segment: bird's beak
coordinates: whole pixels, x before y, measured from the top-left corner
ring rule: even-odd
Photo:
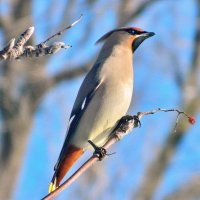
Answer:
[[[151,37],[155,35],[155,33],[153,32],[145,32],[139,35],[146,38],[144,39]]]
[[[146,31],[142,33],[138,35],[137,35],[132,44],[132,51],[134,52],[142,42],[146,39],[155,35],[155,33],[151,32],[146,32]]]

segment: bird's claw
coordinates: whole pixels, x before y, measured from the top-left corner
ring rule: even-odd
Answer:
[[[129,128],[130,122],[134,120],[134,127],[139,127],[137,126],[141,127],[141,123],[137,115],[132,116],[128,115],[124,116],[119,120],[119,121],[117,126],[115,130],[119,129],[124,132],[126,132]]]
[[[97,148],[94,153],[95,154],[93,155],[98,157],[100,161],[107,155],[107,152],[105,148],[101,147],[97,147]]]
[[[139,125],[139,129],[141,127],[141,123],[139,117],[136,115],[133,116],[135,126],[138,127]]]
[[[133,116],[127,115],[125,116],[123,116],[119,121],[114,131],[119,130],[120,130],[125,133],[129,127],[129,123],[128,122],[134,119]]]
[[[88,140],[88,141],[94,149],[94,151],[93,155],[99,158],[100,162],[106,155],[110,155],[112,154],[107,154],[107,152],[105,148],[96,146],[91,140]]]

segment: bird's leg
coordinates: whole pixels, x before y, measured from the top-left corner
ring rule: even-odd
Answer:
[[[93,155],[98,157],[100,161],[107,155],[108,155],[106,149],[105,148],[96,146],[91,140],[88,140],[88,141],[94,149],[94,154]]]

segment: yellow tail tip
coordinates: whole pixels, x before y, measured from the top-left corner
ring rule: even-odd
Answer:
[[[57,188],[55,183],[51,182],[49,188],[49,193],[53,192],[56,188]]]

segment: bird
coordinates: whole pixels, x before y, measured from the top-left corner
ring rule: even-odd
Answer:
[[[91,144],[87,141],[92,141],[92,143],[99,147],[105,144],[120,119],[127,113],[132,99],[133,89],[133,55],[135,51],[144,40],[155,35],[155,32],[148,32],[136,27],[122,27],[110,31],[101,37],[95,44],[104,43],[97,58],[95,63],[85,77],[80,88],[70,115],[67,133],[57,162],[54,168],[54,174],[49,187],[49,194],[56,189],[66,174],[73,165],[83,154],[87,150],[91,150]]]

